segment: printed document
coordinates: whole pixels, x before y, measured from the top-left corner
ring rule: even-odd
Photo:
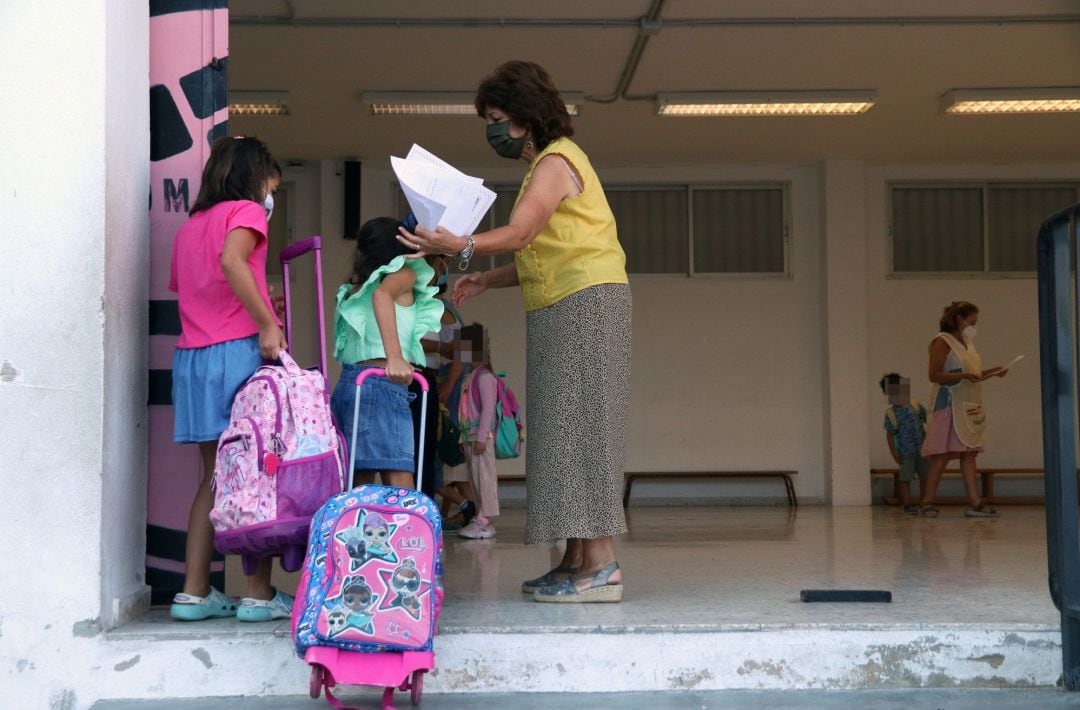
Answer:
[[[414,144],[405,159],[391,156],[392,167],[411,209],[419,225],[432,231],[439,225],[459,236],[471,235],[495,200],[496,194],[484,186],[481,178],[468,176],[423,148]]]

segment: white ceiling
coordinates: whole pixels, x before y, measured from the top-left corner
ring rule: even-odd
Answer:
[[[652,101],[588,102],[575,121],[578,141],[600,165],[706,165],[726,163],[806,163],[826,158],[861,159],[877,163],[1026,163],[1080,161],[1080,114],[1049,116],[944,116],[937,99],[950,88],[1049,86],[1080,86],[1080,22],[1016,24],[807,24],[706,27],[666,26],[649,41],[628,93],[707,90],[874,89],[879,101],[868,113],[852,118],[660,118]],[[390,117],[369,115],[359,98],[364,90],[470,90],[500,62],[517,57],[547,66],[560,89],[602,96],[613,93],[638,31],[632,26],[572,28],[295,26],[234,23],[230,30],[230,88],[237,90],[288,90],[290,117],[234,117],[231,131],[264,137],[281,160],[355,157],[379,163],[417,143],[462,166],[500,165],[502,161],[485,145],[482,120],[471,117]],[[362,0],[230,0],[231,16],[285,18],[293,7],[298,22],[319,18],[534,18],[635,20],[649,10],[650,0],[543,0],[536,2],[477,0],[391,2]],[[667,0],[661,17],[666,20],[698,18],[892,18],[902,9],[905,17],[1035,16],[1080,13],[1080,3],[1068,0],[979,0],[880,2],[861,0],[730,0]]]

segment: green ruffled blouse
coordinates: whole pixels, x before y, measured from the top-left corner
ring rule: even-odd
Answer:
[[[422,335],[440,329],[444,305],[436,296],[438,288],[430,283],[434,280],[434,270],[424,259],[407,259],[399,255],[388,264],[376,270],[356,293],[349,295],[352,284],[343,284],[337,293],[334,330],[335,338],[334,357],[343,365],[386,356],[373,308],[372,295],[384,277],[403,268],[412,268],[417,276],[414,288],[414,304],[410,306],[395,305],[396,322],[399,340],[404,357],[410,364],[421,366],[425,363],[425,355],[421,341]]]

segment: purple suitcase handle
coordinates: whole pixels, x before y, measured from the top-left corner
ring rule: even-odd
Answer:
[[[422,396],[418,458],[417,456],[416,490],[421,490],[422,486],[423,464],[425,449],[425,429],[428,401],[429,385],[426,379],[418,372],[414,371],[413,378],[420,386],[422,390]],[[360,388],[364,380],[370,376],[387,376],[386,370],[382,368],[369,368],[361,372],[356,379],[356,393],[354,405],[354,417],[351,438],[349,474],[350,478],[355,473],[356,449],[360,402]]]
[[[323,286],[321,256],[321,237],[313,236],[288,246],[281,253],[279,257],[283,268],[283,289],[285,301],[286,340],[291,344],[293,339],[289,269],[290,262],[298,257],[310,252],[314,253],[315,268],[316,308],[317,312],[320,367],[323,377],[327,376],[327,362]]]

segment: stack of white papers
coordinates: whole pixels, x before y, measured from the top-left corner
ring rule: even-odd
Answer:
[[[495,200],[497,194],[484,187],[482,179],[466,175],[421,147],[414,144],[405,159],[391,156],[392,167],[418,224],[426,229],[433,230],[439,225],[459,236],[471,235]]]

